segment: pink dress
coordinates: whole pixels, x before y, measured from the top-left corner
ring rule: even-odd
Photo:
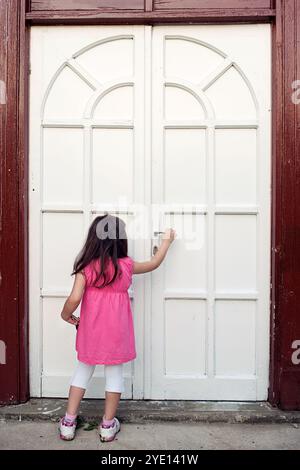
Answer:
[[[133,267],[134,261],[128,256],[123,258],[119,258],[118,262],[122,272],[121,276],[116,278],[113,283],[100,289],[91,285],[92,280],[95,279],[94,264],[99,271],[99,261],[94,261],[83,269],[86,280],[85,290],[82,298],[80,316],[80,321],[76,337],[76,345],[77,357],[79,361],[89,364],[115,364],[124,363],[135,359],[136,355],[134,329],[133,318],[128,290],[132,281]],[[113,273],[113,265],[111,260],[108,266],[108,275]]]

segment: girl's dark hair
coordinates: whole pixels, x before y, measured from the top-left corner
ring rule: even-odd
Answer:
[[[82,271],[88,264],[94,260],[100,260],[100,271],[96,273],[96,277],[93,283],[94,287],[103,287],[112,283],[120,273],[120,268],[118,262],[118,258],[122,258],[127,256],[128,247],[124,221],[118,217],[106,213],[105,215],[96,217],[90,226],[84,246],[76,258],[74,263],[72,275]],[[114,267],[114,274],[112,278],[108,280],[106,270],[110,258]],[[103,281],[101,285],[98,284],[99,279],[103,277]]]

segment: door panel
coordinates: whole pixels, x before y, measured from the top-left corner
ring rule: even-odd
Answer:
[[[153,30],[152,59],[153,170],[152,187],[153,202],[161,208],[154,230],[159,231],[166,226],[174,226],[178,235],[165,262],[152,276],[152,374],[150,398],[155,399],[241,400],[262,400],[267,399],[269,343],[270,163],[270,25],[230,25],[156,26]]]
[[[71,274],[74,259],[81,247],[92,219],[107,210],[111,212],[118,211],[129,227],[134,224],[137,215],[135,205],[144,203],[144,191],[140,183],[144,177],[144,160],[135,156],[143,155],[144,145],[144,79],[144,26],[107,26],[85,27],[31,27],[31,47],[30,178],[30,317],[31,331],[30,344],[31,396],[67,396],[69,381],[76,363],[75,342],[75,329],[61,320],[60,313],[73,282]],[[98,365],[87,394],[88,398],[104,396],[104,366]],[[134,375],[140,376],[138,361],[125,365],[125,398],[132,398]],[[143,280],[139,280],[137,296],[131,291],[133,309],[143,312]],[[130,241],[129,252],[133,257],[144,257],[143,242],[137,240],[134,244]],[[137,333],[140,327],[140,319],[134,319]]]

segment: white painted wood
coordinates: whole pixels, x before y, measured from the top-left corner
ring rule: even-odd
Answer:
[[[106,210],[119,214],[126,221],[129,231],[138,215],[137,207],[144,203],[144,158],[144,129],[145,109],[143,105],[144,95],[144,26],[107,26],[81,27],[31,27],[30,134],[30,358],[31,396],[67,396],[69,381],[76,363],[75,342],[75,330],[61,320],[60,313],[73,281],[70,275],[75,257],[83,243],[90,223],[94,217]],[[143,398],[143,357],[142,352],[135,363],[128,363],[125,367],[125,398]],[[144,277],[141,277],[129,292],[133,303],[137,349],[143,350]],[[103,366],[98,366],[87,393],[87,397],[104,397],[104,383]],[[145,258],[144,240],[129,244],[129,254],[135,257]]]
[[[171,216],[172,208],[162,210],[162,227],[172,225],[177,231],[179,237],[171,247],[167,261],[152,276],[152,345],[151,352],[152,370],[151,391],[147,398],[158,399],[236,400],[263,400],[267,399],[269,350],[270,219],[270,115],[271,78],[270,25],[178,25],[154,27],[152,45],[153,55],[152,94],[153,154],[152,192],[155,205],[177,203],[176,215]],[[196,227],[198,247],[193,249],[182,221],[202,220]],[[193,204],[203,205],[203,214],[191,209]],[[180,211],[180,204],[191,203],[190,209],[186,206]]]
[[[130,240],[129,251],[137,260],[148,258],[159,239],[152,233],[173,224],[179,234],[165,263],[153,275],[136,276],[130,294],[134,311],[137,352],[137,359],[125,367],[126,387],[124,398],[222,400],[263,400],[267,398],[269,353],[270,205],[270,25],[78,26],[32,27],[31,33],[30,128],[30,379],[32,396],[67,396],[69,382],[75,363],[75,331],[60,319],[60,311],[72,284],[70,274],[74,257],[80,248],[91,220],[105,210],[119,214],[126,222]],[[98,366],[87,395],[91,397],[104,396],[103,367]],[[136,238],[138,227],[143,227],[146,237]],[[188,228],[197,232],[196,241],[186,233]],[[112,185],[111,174],[119,176]]]

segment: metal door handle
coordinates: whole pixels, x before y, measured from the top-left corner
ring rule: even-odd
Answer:
[[[156,239],[159,235],[165,233],[162,231],[154,231],[153,234]],[[156,245],[154,245],[152,251],[153,255],[155,255],[158,250],[158,246]]]

